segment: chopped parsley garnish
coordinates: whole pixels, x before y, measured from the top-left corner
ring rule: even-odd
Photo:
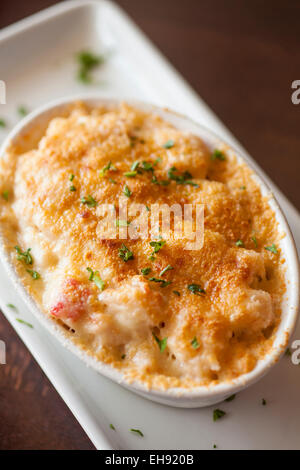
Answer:
[[[240,189],[242,190],[246,190],[246,186],[241,186]]]
[[[71,185],[69,189],[70,189],[71,192],[75,192],[76,191],[76,187],[73,185]]]
[[[6,128],[6,122],[2,119],[0,119],[0,127],[4,128],[5,126]]]
[[[14,304],[10,303],[9,304],[8,302],[7,307],[9,307],[10,309],[17,310],[17,308]]]
[[[82,197],[81,199],[81,203],[84,204],[85,204],[90,207],[94,207],[97,206],[98,203],[97,202],[91,195],[86,196],[88,197]]]
[[[18,246],[16,246],[14,247],[17,252],[17,259],[26,263],[24,264],[33,264],[33,259],[30,253],[31,249],[32,248],[28,248],[26,251],[22,252],[21,248]]]
[[[31,328],[33,328],[33,325],[27,322],[20,318],[16,318],[16,322],[17,320],[18,322],[27,326]]]
[[[226,399],[225,398],[225,402],[230,402],[234,400],[236,396],[236,394],[234,394],[230,396]]]
[[[125,196],[129,198],[132,194],[132,192],[128,186],[126,185],[125,184],[124,190],[123,192]]]
[[[267,403],[265,399],[263,397],[262,401],[262,405],[265,406]]]
[[[174,141],[170,139],[171,140],[169,140],[163,144],[163,148],[168,149],[172,148],[173,147],[175,143]]]
[[[149,278],[149,282],[150,281],[158,283],[162,284],[159,286],[163,288],[171,284],[172,281],[165,281],[164,279],[154,278],[156,277],[153,277]]]
[[[125,177],[131,177],[129,178],[134,177],[137,175],[137,171],[131,171],[123,173]]]
[[[275,254],[277,254],[278,253],[276,245],[274,243],[270,246],[266,246],[265,248],[266,250],[271,252]]]
[[[88,266],[87,271],[90,273],[89,280],[90,281],[94,282],[101,292],[102,291],[103,291],[105,287],[105,282],[101,279],[98,271],[94,271],[89,267]]]
[[[158,180],[156,176],[153,174],[151,181],[154,185],[155,184],[163,186],[168,186],[170,183],[170,181],[166,180]]]
[[[144,161],[142,163],[142,169],[145,171],[152,171],[153,173],[154,169],[152,163]]]
[[[135,161],[131,166],[131,171],[135,171],[138,170],[140,162],[139,161]]]
[[[151,268],[149,267],[141,269],[141,273],[145,276],[146,276],[151,272]]]
[[[77,60],[79,65],[78,78],[80,81],[87,84],[92,82],[91,74],[92,70],[104,63],[104,57],[95,54],[89,51],[83,51],[77,54]]]
[[[211,160],[215,160],[217,159],[222,161],[226,160],[225,154],[221,151],[217,149],[215,149],[211,157]]]
[[[115,222],[116,227],[126,227],[130,225],[130,222],[125,220],[120,219],[116,219]]]
[[[216,409],[214,410],[213,411],[213,421],[216,421],[226,415],[226,412],[220,409]]]
[[[130,251],[125,245],[126,244],[122,244],[121,248],[119,250],[119,256],[124,262],[128,262],[127,261],[134,258],[133,252]]]
[[[71,174],[69,178],[70,181],[72,182],[74,180],[75,176],[74,174]]]
[[[151,256],[156,253],[165,245],[166,241],[161,240],[159,241],[152,241],[150,242],[150,246],[154,248],[153,252]]]
[[[146,205],[146,209],[149,213],[150,212],[150,208],[147,206]]]
[[[118,183],[117,182],[111,178],[109,178],[109,182],[113,183],[114,184]]]
[[[178,296],[180,296],[180,292],[176,290],[173,290],[173,293]]]
[[[204,294],[206,293],[204,289],[203,288],[202,289],[200,285],[196,284],[189,284],[188,286],[188,290],[192,292],[193,294],[198,295]]]
[[[105,174],[110,170],[111,170],[115,171],[115,167],[113,166],[111,161],[109,161],[107,165],[106,165],[100,170],[99,175],[100,177],[104,177]]]
[[[19,106],[17,112],[18,110],[18,114],[22,117],[26,116],[28,114],[28,110],[23,106]]]
[[[196,335],[191,342],[191,344],[194,349],[198,349],[200,346],[200,345],[197,340]]]
[[[142,437],[144,437],[144,435],[139,429],[135,429],[131,428],[130,431],[137,434]]]
[[[28,269],[25,270],[31,275],[31,277],[35,280],[40,279],[41,276],[40,275],[37,271]]]
[[[121,358],[123,361],[126,357],[126,354],[122,354]]]
[[[162,275],[165,274],[167,271],[175,269],[170,265],[168,265],[160,272],[160,276],[164,276]]]
[[[2,198],[6,200],[7,201],[8,201],[9,195],[9,194],[8,190],[6,190],[2,192]]]
[[[113,424],[111,424],[109,425],[111,429],[115,431],[116,430]]]
[[[161,340],[156,336],[154,332],[152,333],[154,338],[158,345],[161,353],[163,353],[166,348],[167,344],[167,340],[168,338],[166,337]]]
[[[257,240],[255,236],[251,237],[251,239],[253,242],[256,248],[258,245],[258,244]]]
[[[237,239],[236,246],[241,247],[245,246],[244,245],[243,241],[239,239],[238,241]]]
[[[216,449],[217,447],[216,443],[215,445],[214,443],[213,448]]]
[[[181,174],[179,174],[177,169],[173,165],[168,171],[168,179],[176,181],[177,184],[190,185],[197,187],[199,187],[200,186],[192,181],[191,182],[192,177],[191,173],[187,171],[185,171]]]

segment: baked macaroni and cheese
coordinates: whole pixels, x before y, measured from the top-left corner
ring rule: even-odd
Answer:
[[[280,321],[282,297],[285,289],[282,258],[279,247],[280,236],[275,216],[248,166],[239,160],[225,146],[209,150],[199,137],[180,131],[154,113],[147,113],[125,104],[117,106],[92,108],[78,102],[66,115],[52,119],[41,139],[30,149],[26,135],[25,142],[12,145],[1,162],[0,179],[1,199],[0,228],[8,252],[22,281],[43,312],[61,327],[66,335],[80,348],[101,361],[121,371],[128,381],[138,381],[153,388],[192,387],[229,381],[252,370],[271,349],[276,329]],[[103,203],[114,209],[116,215],[115,228],[126,230],[137,223],[133,218],[123,219],[119,214],[121,202],[141,204],[150,215],[152,205],[204,205],[204,240],[201,249],[186,250],[187,239],[174,237],[174,226],[166,235],[158,225],[156,235],[150,234],[148,238],[123,238],[118,230],[115,237],[102,237],[100,228],[103,221]]]

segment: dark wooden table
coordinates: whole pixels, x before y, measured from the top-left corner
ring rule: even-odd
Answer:
[[[300,77],[300,2],[296,0],[242,0],[119,0],[119,4],[125,9],[217,114],[295,205],[300,210],[300,105],[293,105],[291,101],[291,83]],[[0,449],[93,449],[93,446],[79,425],[6,320],[0,316],[0,336],[7,344],[8,365],[0,366]],[[56,2],[51,0],[10,0],[0,2],[0,28],[5,26]]]

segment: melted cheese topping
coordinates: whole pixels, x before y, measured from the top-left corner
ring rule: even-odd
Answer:
[[[280,306],[284,289],[282,259],[278,246],[279,236],[274,214],[261,194],[249,168],[227,152],[225,160],[211,158],[211,153],[199,138],[180,131],[156,115],[144,113],[125,104],[113,109],[90,109],[78,103],[68,115],[51,120],[45,134],[33,148],[25,152],[21,144],[10,149],[1,164],[0,181],[2,191],[8,191],[8,200],[1,201],[0,226],[11,258],[26,287],[45,313],[65,328],[65,333],[81,348],[100,360],[122,370],[128,381],[137,380],[155,388],[176,386],[189,387],[231,380],[252,370],[258,362],[271,348],[276,328],[280,320]],[[149,240],[100,239],[97,228],[100,218],[99,207],[101,203],[115,204],[118,211],[119,198],[124,197],[125,184],[132,193],[127,201],[146,204],[205,204],[204,244],[201,250],[184,251],[185,240],[173,239],[172,234],[151,260],[152,248]],[[175,167],[178,175],[188,171],[197,186],[182,184],[168,178],[168,169]],[[135,161],[152,163],[155,171],[138,171],[134,178],[125,176]],[[25,258],[18,259],[14,245],[19,245],[23,252],[30,248],[34,264],[27,265]],[[106,285],[102,291],[90,278],[87,266],[97,272]],[[160,273],[168,264],[173,267],[162,275],[163,280],[172,282],[163,288],[163,283],[149,281],[150,277],[161,278]],[[123,242],[134,255],[126,262],[119,256]],[[187,287],[192,284],[198,284],[206,292],[198,295]],[[168,186],[151,182],[153,173],[159,182],[168,180]],[[277,254],[264,248],[274,243],[277,247]],[[35,280],[27,269],[38,271],[40,278]],[[98,205],[84,203],[90,195]],[[151,274],[143,275],[140,269],[151,268]],[[174,145],[164,146],[167,141],[173,141]]]

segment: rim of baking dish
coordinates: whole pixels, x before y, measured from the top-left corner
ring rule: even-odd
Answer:
[[[11,280],[22,298],[39,321],[59,339],[61,343],[86,363],[86,365],[114,381],[123,385],[130,389],[142,394],[164,399],[190,400],[204,398],[216,398],[232,394],[254,383],[267,373],[278,361],[285,351],[290,338],[296,326],[299,303],[299,264],[296,246],[285,216],[279,206],[271,190],[261,174],[259,168],[254,167],[253,163],[241,150],[237,150],[204,126],[197,123],[191,119],[174,111],[147,103],[127,98],[121,99],[106,98],[99,94],[82,94],[54,100],[40,107],[21,120],[7,136],[0,148],[0,158],[2,158],[10,144],[24,133],[37,126],[37,121],[46,123],[52,118],[61,114],[69,106],[79,102],[83,102],[91,106],[102,106],[114,107],[123,101],[141,110],[158,114],[181,130],[187,131],[197,135],[212,149],[222,145],[226,145],[226,151],[235,155],[252,169],[253,175],[259,186],[263,196],[268,196],[268,203],[274,211],[280,232],[284,234],[279,244],[285,259],[285,272],[286,292],[283,300],[281,321],[275,334],[274,342],[269,353],[257,363],[253,370],[232,380],[215,384],[197,386],[192,388],[174,387],[163,389],[153,389],[141,382],[129,382],[122,371],[102,362],[93,356],[84,351],[71,340],[53,320],[40,310],[37,303],[29,294],[22,283],[4,246],[5,239],[0,233],[0,258]]]

